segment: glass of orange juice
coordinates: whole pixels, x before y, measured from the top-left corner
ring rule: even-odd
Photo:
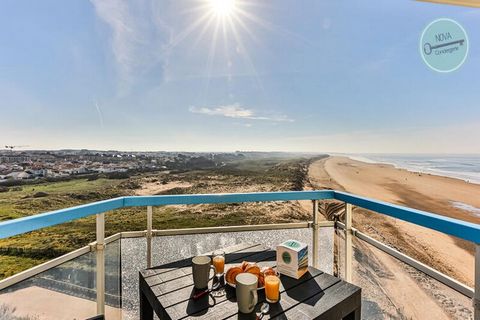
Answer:
[[[220,250],[218,250],[213,252],[212,257],[212,263],[215,270],[215,274],[217,282],[221,282],[222,279],[221,279],[224,274],[225,264],[225,252]],[[220,288],[212,292],[212,295],[216,297],[220,297],[225,295],[225,290],[224,286],[220,286]]]
[[[224,273],[225,263],[225,252],[223,251],[214,251],[212,257],[212,263],[215,269],[215,274],[217,277],[221,277]]]
[[[276,303],[279,301],[280,291],[280,281],[279,277],[272,275],[270,275],[265,277],[265,290],[266,298],[267,302],[272,303]]]

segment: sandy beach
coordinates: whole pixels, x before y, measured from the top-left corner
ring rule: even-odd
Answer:
[[[475,207],[480,208],[480,185],[468,183],[461,180],[398,169],[390,165],[365,163],[344,157],[331,157],[314,162],[309,169],[309,182],[312,188],[320,189],[329,188],[346,191],[356,194],[468,221],[480,223],[480,219],[474,213],[457,208],[453,205],[460,202]],[[473,247],[471,243],[434,231],[379,214],[357,208],[354,212],[354,226],[360,230],[385,243],[423,262],[468,285],[473,287],[474,264]],[[403,283],[410,283],[408,293],[401,289],[399,282],[381,276],[377,279],[380,286],[391,299],[388,303],[403,306],[425,300],[426,295],[432,298],[432,304],[437,306],[438,310],[434,308],[421,308],[404,311],[407,316],[420,319],[429,314],[422,314],[426,310],[438,312],[438,318],[461,318],[467,316],[459,311],[463,306],[446,306],[434,296],[436,292],[430,286],[427,290],[417,274],[406,268],[399,268],[397,260],[363,246],[363,253],[376,263],[381,264],[386,273],[390,273]],[[441,295],[449,295],[448,303],[455,304],[460,300],[453,293],[442,293]]]

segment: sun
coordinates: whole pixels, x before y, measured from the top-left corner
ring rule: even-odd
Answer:
[[[227,17],[231,15],[235,10],[236,5],[235,0],[209,0],[209,4],[212,11],[216,16],[221,17]]]
[[[171,50],[193,34],[197,35],[192,43],[192,47],[207,51],[205,71],[205,85],[204,94],[208,94],[211,77],[225,78],[230,83],[235,72],[246,73],[253,76],[257,87],[263,90],[261,79],[257,71],[249,49],[250,45],[262,44],[261,40],[256,36],[256,29],[264,28],[268,31],[280,32],[275,25],[255,14],[256,9],[268,11],[269,6],[258,0],[189,0],[184,9],[184,13],[188,18],[184,19],[189,22],[184,29],[173,38],[167,49]],[[206,40],[205,45],[199,46],[201,39]]]

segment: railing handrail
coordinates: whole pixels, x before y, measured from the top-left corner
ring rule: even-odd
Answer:
[[[244,202],[257,202],[280,201],[307,200],[333,199],[334,195],[334,191],[328,190],[320,190],[316,191],[296,191],[274,192],[237,193],[200,194],[165,195],[149,196],[130,196],[124,197],[124,207],[139,206],[177,205],[210,204],[235,203]]]
[[[473,223],[429,212],[393,204],[386,202],[365,197],[350,194],[345,192],[334,191],[334,199],[341,201],[366,209],[418,225],[476,243],[480,243],[480,225]]]
[[[311,191],[266,192],[246,193],[212,194],[197,194],[146,196],[126,196],[48,212],[6,221],[0,223],[0,239],[9,237],[74,220],[95,214],[125,207],[172,205],[213,204],[250,202],[309,200],[326,200],[333,199],[342,201],[370,210],[435,230],[466,240],[476,243],[480,243],[480,225],[424,211],[388,203],[343,192],[330,190],[315,190]]]

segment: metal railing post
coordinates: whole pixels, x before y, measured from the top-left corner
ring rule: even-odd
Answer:
[[[152,206],[148,206],[147,209],[147,228],[146,232],[147,252],[147,268],[150,268],[152,264],[152,238],[153,210]]]
[[[96,214],[96,288],[97,310],[97,315],[103,315],[105,311],[105,247],[105,242],[104,238],[105,234],[105,223],[104,219],[105,215],[104,213]]]
[[[474,313],[474,320],[480,320],[480,244],[475,244],[476,249],[475,254],[475,277],[474,282],[475,280],[474,295],[473,301]]]
[[[352,204],[346,203],[345,206],[345,257],[344,261],[345,265],[345,280],[348,282],[352,282],[352,260],[353,256],[352,241],[352,222],[353,208]]]
[[[319,232],[320,234],[319,225],[319,221],[318,204],[318,200],[312,200],[313,208],[313,220],[312,229],[313,227],[312,234],[312,249],[313,267],[317,268],[318,270],[319,266],[319,256],[318,252],[319,248]]]

